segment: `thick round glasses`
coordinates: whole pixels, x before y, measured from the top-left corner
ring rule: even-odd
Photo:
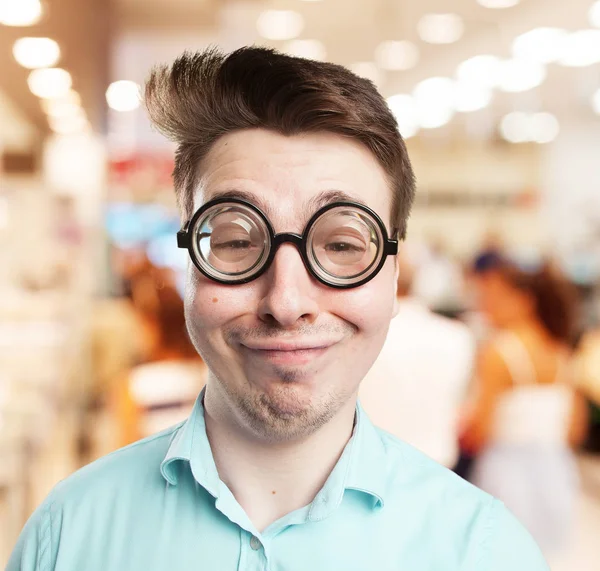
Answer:
[[[263,212],[251,203],[244,200],[231,198],[221,198],[206,202],[177,235],[179,247],[187,249],[194,264],[203,275],[217,282],[231,285],[247,283],[259,277],[269,268],[280,245],[286,242],[295,244],[309,273],[320,282],[334,288],[350,288],[357,287],[371,280],[382,268],[388,255],[397,255],[398,241],[389,239],[384,224],[375,212],[361,204],[349,202],[338,202],[327,205],[316,212],[306,225],[302,235],[291,233],[275,233],[271,224]]]

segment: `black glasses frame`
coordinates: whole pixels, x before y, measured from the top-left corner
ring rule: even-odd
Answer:
[[[315,212],[306,225],[302,234],[290,233],[282,233],[276,234],[266,215],[255,205],[243,199],[231,198],[218,198],[208,202],[195,212],[192,217],[177,234],[177,243],[179,248],[187,249],[193,263],[200,272],[213,281],[227,285],[238,285],[251,282],[266,272],[272,263],[278,249],[284,242],[290,242],[296,246],[300,254],[305,267],[311,276],[325,285],[338,289],[348,289],[358,287],[373,279],[380,271],[389,255],[398,255],[398,241],[389,238],[385,225],[379,216],[371,209],[359,203],[349,202],[335,202],[327,205]],[[271,247],[267,259],[256,273],[240,279],[225,280],[217,278],[206,271],[198,259],[192,243],[193,237],[191,230],[195,228],[196,224],[206,211],[219,204],[239,204],[252,210],[264,223],[270,238]],[[312,227],[325,212],[338,207],[347,207],[356,208],[365,212],[374,219],[380,230],[383,238],[383,253],[377,265],[364,279],[348,284],[341,284],[329,282],[312,269],[308,254],[308,236]]]

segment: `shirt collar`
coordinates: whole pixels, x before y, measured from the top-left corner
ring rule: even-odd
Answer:
[[[351,438],[323,488],[317,495],[311,507],[309,515],[310,519],[323,519],[341,503],[345,490],[354,490],[371,496],[374,501],[373,506],[383,507],[388,477],[386,466],[386,450],[380,434],[370,421],[360,404],[357,404],[355,428]],[[177,485],[179,470],[187,464],[190,468],[195,480],[218,500],[222,488],[206,432],[203,402],[205,388],[197,399],[191,414],[187,421],[176,432],[161,466],[161,474],[170,485]]]
[[[345,488],[359,491],[371,495],[379,506],[383,508],[388,479],[388,465],[386,448],[380,433],[371,422],[361,405],[357,404],[355,433],[353,437],[353,448],[348,473],[345,484]]]
[[[201,485],[212,495],[217,499],[220,494],[220,481],[206,432],[206,428],[203,404],[204,400],[205,388],[203,388],[198,397],[187,421],[180,427],[172,441],[161,465],[161,473],[170,485],[177,485],[179,472],[185,464],[189,466],[196,481]]]

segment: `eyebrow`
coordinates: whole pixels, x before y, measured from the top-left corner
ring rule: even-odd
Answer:
[[[303,216],[307,221],[316,211],[325,206],[337,202],[354,202],[362,205],[367,206],[363,200],[357,197],[340,190],[330,190],[322,192],[308,200],[303,206]],[[271,219],[273,216],[273,206],[267,203],[259,196],[255,194],[241,190],[228,190],[230,191],[218,192],[209,194],[206,198],[206,202],[216,199],[239,199],[247,201],[256,206],[266,214]]]
[[[220,192],[211,193],[206,196],[206,202],[217,199],[238,199],[246,201],[257,207],[262,211],[271,219],[274,210],[259,196],[255,194],[241,190],[235,190],[231,190]]]
[[[354,202],[362,205],[367,206],[363,200],[355,196],[353,196],[343,191],[337,190],[328,190],[330,191],[325,191],[310,199],[306,204],[305,211],[309,216],[324,206],[337,202]]]

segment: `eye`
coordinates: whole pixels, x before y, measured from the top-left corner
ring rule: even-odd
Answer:
[[[236,250],[249,249],[253,244],[248,240],[238,239],[236,240],[231,240],[223,242],[217,243],[212,243],[212,248],[218,250]]]
[[[210,245],[213,250],[224,252],[240,252],[252,248],[252,237],[250,234],[250,230],[240,223],[236,222],[224,221],[218,219],[213,222],[213,227],[210,236]]]
[[[325,250],[329,252],[338,253],[349,253],[364,252],[365,250],[364,245],[360,245],[342,241],[335,241],[325,244]]]

